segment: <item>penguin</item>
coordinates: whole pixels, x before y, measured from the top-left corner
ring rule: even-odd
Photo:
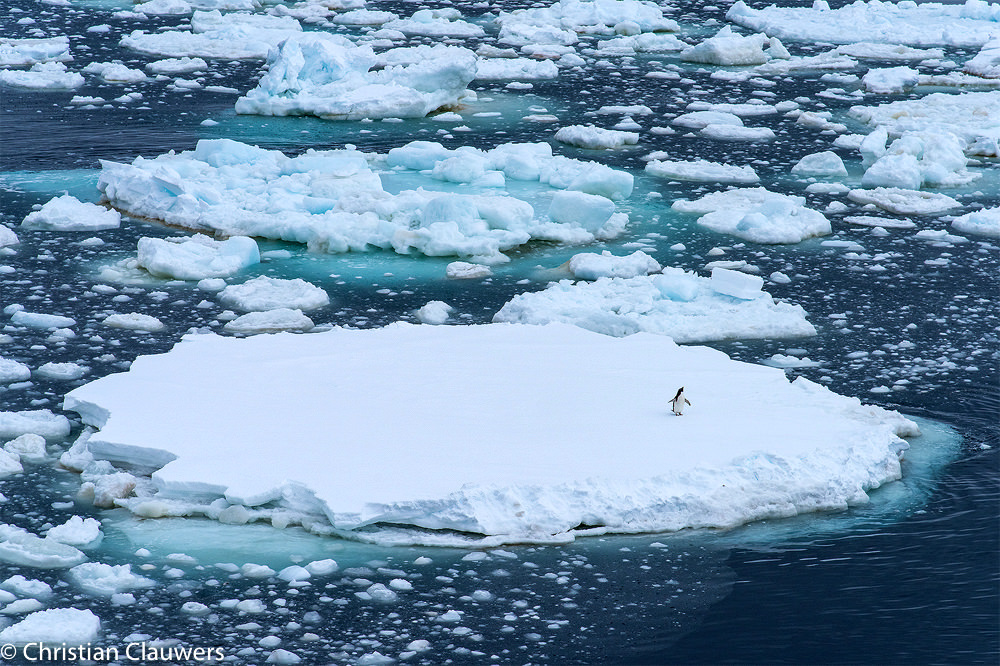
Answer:
[[[671,401],[672,410],[674,414],[678,416],[682,415],[685,404],[691,405],[690,401],[687,400],[684,393],[684,387],[681,387]]]

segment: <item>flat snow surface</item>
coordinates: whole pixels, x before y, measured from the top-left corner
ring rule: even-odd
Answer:
[[[346,530],[377,522],[455,529],[519,540],[563,533],[583,523],[622,532],[733,525],[753,519],[835,507],[866,500],[865,490],[900,476],[898,452],[907,446],[895,434],[916,434],[916,427],[896,413],[866,406],[802,379],[790,384],[781,370],[733,361],[721,352],[701,347],[680,347],[666,337],[644,334],[617,339],[567,325],[422,326],[400,323],[373,330],[338,329],[311,335],[280,334],[242,339],[189,335],[169,353],[138,358],[129,372],[105,377],[70,392],[65,404],[102,429],[89,441],[91,450],[111,455],[125,451],[149,462],[177,457],[153,475],[162,495],[177,498],[199,491],[226,495],[231,504],[259,504],[280,498],[282,488],[305,486],[328,507],[327,515],[335,526]],[[671,414],[668,402],[681,385],[692,404],[680,418]]]

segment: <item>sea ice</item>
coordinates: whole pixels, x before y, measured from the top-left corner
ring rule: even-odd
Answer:
[[[285,331],[306,332],[314,328],[314,322],[300,310],[288,308],[276,308],[271,310],[260,312],[249,312],[230,321],[223,327],[226,332],[242,336]]]
[[[97,639],[101,626],[98,616],[88,609],[60,608],[43,610],[32,613],[19,622],[0,631],[0,642],[8,644],[17,644],[38,643],[52,646],[88,644]]]
[[[454,279],[476,279],[488,277],[492,274],[492,270],[489,266],[481,264],[475,264],[467,262],[456,261],[449,263],[446,267],[446,277]]]
[[[3,450],[18,457],[21,461],[35,462],[35,463],[44,461],[47,457],[46,442],[44,438],[38,435],[30,433],[26,433],[17,437],[12,440],[4,443]]]
[[[870,69],[861,79],[863,88],[868,92],[885,94],[890,93],[900,93],[913,88],[918,84],[919,74],[917,70],[906,66],[897,66],[899,67]]]
[[[40,62],[69,61],[73,59],[69,51],[69,38],[65,36],[55,36],[57,37],[33,38],[14,38],[0,37],[0,67],[14,67],[32,65]]]
[[[446,323],[454,309],[452,306],[442,301],[436,300],[429,302],[420,308],[415,313],[416,317],[421,323],[433,325],[440,325]]]
[[[863,204],[873,204],[889,212],[899,215],[930,215],[944,212],[962,206],[959,202],[952,198],[942,194],[890,187],[877,187],[870,190],[855,189],[850,191],[847,196],[853,201]]]
[[[48,599],[52,594],[52,587],[44,581],[29,579],[21,575],[14,575],[0,583],[0,588],[21,597],[28,597],[43,600]]]
[[[31,371],[29,366],[14,360],[0,357],[0,384],[6,384],[28,380],[31,376]]]
[[[104,537],[100,529],[101,523],[93,518],[84,518],[80,516],[72,516],[67,522],[50,528],[46,534],[46,538],[69,545],[82,548],[93,545]]]
[[[115,313],[106,317],[101,323],[106,326],[119,329],[152,332],[159,332],[167,328],[160,320],[152,316],[139,313],[129,313],[125,314]]]
[[[681,212],[699,214],[698,224],[714,231],[734,235],[753,242],[773,244],[796,243],[811,237],[829,234],[832,230],[829,220],[820,212],[805,207],[805,198],[769,192],[763,188],[743,188],[709,194],[695,201],[677,200],[672,204],[672,208]]]
[[[764,64],[774,57],[787,58],[788,54],[778,40],[761,33],[745,36],[735,33],[730,26],[724,26],[716,35],[703,41],[695,46],[686,49],[679,54],[682,61],[727,66],[744,66]]]
[[[120,63],[110,63],[92,62],[82,69],[83,72],[100,76],[106,83],[137,83],[147,81],[148,77],[143,71],[130,68]]]
[[[158,277],[185,280],[198,280],[231,276],[245,268],[260,262],[259,248],[253,239],[245,236],[233,236],[220,242],[201,234],[188,237],[166,238],[143,237],[138,242],[138,266]]]
[[[48,439],[58,439],[68,436],[70,431],[70,422],[65,416],[52,413],[49,409],[14,412],[8,411],[0,411],[0,438],[7,439],[12,439],[28,433],[39,435]]]
[[[669,267],[662,274],[627,278],[599,278],[593,282],[560,281],[539,292],[529,292],[513,297],[494,317],[494,321],[526,324],[571,323],[589,330],[609,335],[620,336],[644,332],[670,336],[676,341],[686,343],[728,339],[743,339],[812,336],[816,329],[809,324],[801,307],[775,301],[758,287],[754,297],[741,278],[754,278],[741,274],[727,282],[722,276],[718,280],[704,278]],[[739,299],[729,296],[729,290],[741,294]]]
[[[966,62],[963,66],[963,71],[976,76],[993,79],[1000,79],[1000,37],[997,37],[984,44],[982,48],[978,54]]]
[[[351,150],[309,151],[292,159],[281,153],[222,139],[199,141],[194,151],[163,155],[151,160],[139,157],[130,165],[104,162],[98,186],[111,204],[127,212],[195,230],[271,238],[308,244],[314,250],[336,252],[391,249],[401,254],[420,252],[426,255],[476,257],[479,263],[498,263],[507,259],[500,253],[534,239],[579,243],[612,238],[623,232],[628,216],[615,212],[600,229],[588,229],[572,221],[560,223],[536,214],[529,203],[504,194],[496,185],[496,176],[604,197],[612,201],[630,196],[633,186],[632,174],[595,163],[553,155],[550,144],[504,144],[486,152],[466,146],[452,151],[435,142],[416,141],[391,150],[384,157]],[[422,188],[389,195],[369,161],[395,169],[427,170]],[[440,192],[440,180],[485,179],[489,179],[489,191],[483,194]]]
[[[710,124],[698,131],[701,135],[712,139],[756,142],[773,140],[776,135],[770,128],[764,127],[745,127],[741,125],[721,124]]]
[[[396,19],[383,24],[385,28],[398,31],[410,35],[417,35],[433,37],[457,37],[464,38],[484,36],[485,32],[481,26],[461,20],[462,12],[452,7],[437,9],[418,9],[410,18]]]
[[[132,573],[130,564],[118,565],[110,565],[102,563],[89,562],[75,566],[69,570],[69,576],[75,583],[85,591],[95,595],[106,596],[134,589],[147,588],[155,585],[154,580]]]
[[[427,57],[413,64],[391,65],[375,70],[376,57],[370,46],[358,46],[343,36],[324,33],[310,32],[289,36],[268,55],[268,69],[255,88],[236,101],[236,113],[283,116],[296,115],[315,115],[327,119],[398,118],[423,117],[435,110],[456,105],[467,92],[467,86],[477,75],[477,58],[473,52],[460,47],[441,46],[427,51]]]
[[[21,228],[55,231],[93,231],[118,228],[120,224],[120,213],[92,203],[85,203],[68,194],[50,200],[39,209],[27,215],[22,222]]]
[[[86,414],[109,413],[92,439],[133,446],[160,461],[168,450],[175,458],[152,476],[159,494],[124,502],[135,510],[173,496],[195,515],[210,511],[195,494],[224,494],[228,502],[255,502],[254,512],[266,520],[266,501],[279,503],[291,481],[302,498],[309,489],[333,526],[343,531],[372,524],[364,538],[378,540],[382,523],[494,535],[489,544],[572,538],[571,530],[581,524],[605,526],[607,531],[630,532],[730,526],[751,520],[847,506],[866,501],[868,490],[900,477],[901,437],[919,434],[915,425],[900,415],[841,396],[802,378],[790,383],[782,370],[736,362],[712,348],[679,346],[664,336],[638,334],[618,339],[563,325],[422,326],[395,324],[381,329],[338,329],[307,336],[281,334],[238,339],[207,335],[190,335],[167,354],[137,358],[128,372],[109,376],[70,392],[66,406]],[[682,384],[694,404],[682,419],[671,415],[666,400]],[[460,543],[461,535],[419,532],[410,538]],[[247,599],[234,606],[246,613],[265,609],[259,599]],[[781,420],[760,407],[760,395],[781,406]],[[312,464],[318,456],[337,455],[337,466]],[[482,377],[470,392],[469,377]],[[214,442],[209,456],[202,442]]]
[[[218,300],[227,306],[244,311],[266,311],[281,308],[289,308],[301,310],[309,310],[327,306],[331,300],[325,290],[299,278],[290,279],[272,278],[268,276],[259,276],[241,284],[228,286],[218,293]]]
[[[0,523],[0,561],[19,566],[39,568],[65,568],[75,566],[86,559],[84,553],[74,547],[52,539],[42,538],[21,528]]]
[[[619,148],[625,145],[635,145],[639,139],[639,133],[599,128],[592,125],[574,125],[561,128],[555,134],[554,139],[560,142],[587,149],[606,149]]]
[[[810,154],[803,157],[792,167],[791,172],[796,175],[803,176],[834,177],[847,175],[847,170],[841,158],[835,153],[830,151]]]
[[[702,111],[695,111],[677,116],[671,122],[675,125],[682,127],[696,129],[702,129],[710,125],[724,125],[743,126],[743,121],[738,115],[724,111],[712,110],[704,110]]]
[[[44,90],[59,91],[75,89],[86,83],[84,78],[80,73],[68,71],[65,65],[60,62],[46,62],[35,63],[29,70],[0,70],[0,85],[29,90]]]
[[[628,278],[661,272],[662,267],[654,258],[641,251],[637,251],[627,256],[614,256],[608,251],[604,251],[600,254],[592,253],[580,253],[573,256],[567,263],[568,270],[574,278],[585,280],[595,280],[602,277]]]
[[[684,161],[652,160],[645,167],[646,172],[658,177],[682,180],[747,184],[756,184],[760,179],[752,167],[717,163],[704,160]]]
[[[957,4],[867,1],[859,0],[834,10],[825,0],[818,0],[809,7],[788,7],[768,6],[758,10],[750,7],[742,0],[738,0],[727,12],[726,18],[740,25],[785,39],[847,44],[863,41],[920,46],[947,45],[965,47],[979,47],[996,34],[998,6],[981,0],[968,0],[963,4]]]
[[[15,232],[8,227],[0,223],[0,248],[3,248],[19,244],[19,240]]]
[[[287,38],[303,30],[295,18],[246,13],[229,13],[222,15],[218,10],[206,11],[196,11],[191,18],[191,31],[177,30],[149,33],[139,29],[121,38],[120,45],[143,53],[174,58],[193,57],[231,59],[265,59],[271,49]]]
[[[663,16],[663,10],[654,3],[638,0],[560,0],[550,5],[499,13],[496,22],[501,26],[500,41],[517,44],[530,43],[560,43],[544,40],[547,34],[563,32],[573,36],[572,44],[576,41],[574,33],[593,34],[621,34],[633,31],[625,28],[630,24],[639,32],[677,32],[680,28],[676,22]],[[516,34],[522,41],[516,41],[512,39]]]
[[[834,53],[860,59],[867,59],[883,61],[918,61],[932,59],[943,59],[945,54],[943,49],[937,48],[926,49],[909,47],[901,44],[870,42],[858,42],[842,45],[833,50]]]
[[[144,68],[154,74],[174,75],[207,70],[209,66],[204,59],[200,58],[181,57],[158,60],[147,64]]]
[[[39,377],[52,380],[73,380],[81,378],[90,369],[85,366],[72,362],[47,362],[36,369],[33,374]]]
[[[556,78],[558,74],[558,68],[555,63],[550,60],[539,60],[531,58],[482,58],[477,61],[475,79],[480,80],[532,80]]]
[[[951,224],[957,231],[996,238],[1000,238],[1000,207],[993,207],[965,214],[954,219]]]

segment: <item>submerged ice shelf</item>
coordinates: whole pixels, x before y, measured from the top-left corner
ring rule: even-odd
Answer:
[[[445,531],[430,541],[448,544],[448,530],[490,536],[493,543],[569,539],[581,525],[621,533],[732,526],[757,519],[842,507],[867,501],[866,491],[900,477],[900,458],[917,426],[898,414],[842,396],[802,378],[790,383],[781,370],[733,361],[721,352],[701,347],[680,347],[668,338],[640,333],[620,340],[567,325],[416,326],[402,323],[375,330],[338,329],[313,335],[282,334],[244,339],[189,335],[169,353],[138,358],[129,372],[106,377],[69,392],[65,405],[98,430],[86,445],[97,458],[161,468],[152,475],[156,491],[120,501],[139,516],[204,515],[229,522],[270,521],[276,525],[300,523],[314,531],[378,540],[372,526],[390,524]],[[694,404],[682,418],[671,415],[666,401],[681,384]]]

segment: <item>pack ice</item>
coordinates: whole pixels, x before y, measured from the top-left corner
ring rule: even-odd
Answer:
[[[623,231],[628,217],[616,211],[615,201],[631,195],[633,176],[596,163],[555,156],[549,144],[505,144],[488,151],[465,147],[451,150],[433,142],[415,141],[379,156],[351,150],[310,151],[295,157],[225,139],[199,141],[194,151],[164,154],[153,159],[137,158],[131,165],[104,161],[98,185],[106,201],[123,212],[162,221],[175,226],[227,236],[254,236],[309,244],[312,249],[330,252],[363,251],[376,248],[435,256],[456,255],[493,263],[507,260],[502,252],[535,239],[579,243],[615,237]],[[504,194],[507,179],[538,182],[539,203],[548,204],[547,213],[537,214],[529,202]],[[392,194],[384,189],[377,168],[384,174],[403,174],[423,186]]]
[[[801,378],[790,383],[782,370],[733,361],[715,349],[679,346],[667,337],[642,334],[617,339],[564,324],[526,325],[427,326],[399,323],[380,329],[337,329],[312,335],[279,334],[246,338],[188,335],[167,354],[137,358],[128,372],[105,377],[69,392],[64,405],[99,430],[86,443],[94,456],[155,465],[155,494],[118,501],[141,516],[204,515],[228,522],[267,520],[278,526],[299,522],[311,530],[376,541],[399,525],[412,526],[411,542],[469,543],[455,531],[489,536],[478,543],[572,539],[575,527],[622,533],[736,525],[751,520],[840,507],[867,501],[867,491],[900,476],[900,458],[917,426],[898,414],[842,396]],[[681,385],[692,403],[682,418],[672,415],[667,401]]]

